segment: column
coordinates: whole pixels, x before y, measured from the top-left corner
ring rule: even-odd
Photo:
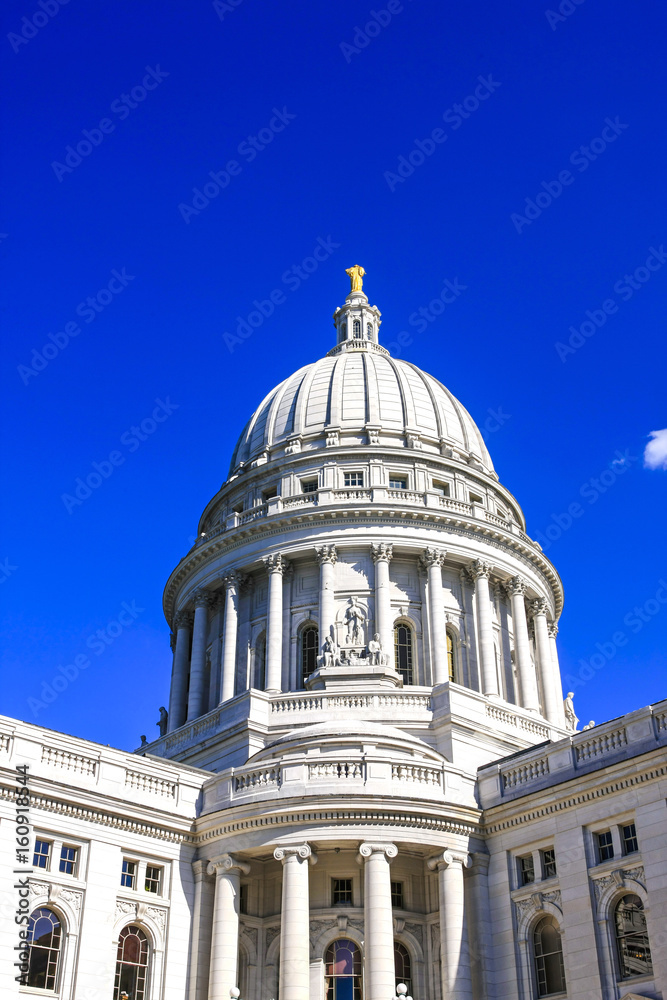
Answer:
[[[210,862],[207,869],[208,873],[216,875],[212,931],[211,940],[208,1000],[230,1000],[230,989],[237,988],[239,920],[240,874],[249,874],[250,866],[229,854],[223,854],[221,857]]]
[[[471,866],[471,859],[466,852],[448,849],[441,855],[428,861],[428,867],[432,870],[437,870],[439,877],[439,897],[441,952],[441,979],[443,1000],[472,1000],[472,990],[468,943],[466,939],[466,927],[464,907],[464,890],[463,869]]]
[[[278,692],[282,691],[282,659],[283,573],[288,567],[288,561],[280,554],[275,554],[262,559],[269,575],[268,600],[265,690]]]
[[[511,598],[515,658],[520,687],[520,705],[528,710],[539,713],[540,708],[536,674],[531,657],[524,597],[526,590],[526,582],[521,576],[516,576],[507,582],[507,589]]]
[[[555,725],[564,725],[561,720],[562,714],[556,699],[551,648],[547,625],[547,618],[548,602],[543,598],[531,601],[531,609],[534,623],[536,651],[544,704],[544,715],[547,720]]]
[[[192,618],[191,612],[182,610],[175,615],[173,620],[176,633],[176,641],[173,662],[169,706],[168,732],[170,732],[182,726],[186,721],[187,709],[186,697],[188,680]]]
[[[379,635],[382,648],[388,666],[394,669],[394,652],[393,619],[391,608],[390,591],[389,563],[393,555],[393,544],[380,543],[371,545],[371,553],[375,566],[375,621],[376,631]]]
[[[444,607],[442,584],[442,568],[445,556],[443,551],[432,548],[426,548],[420,558],[421,565],[426,568],[428,576],[429,614],[430,619],[431,645],[433,668],[433,685],[447,682],[449,678],[448,669]]]
[[[223,630],[222,677],[220,700],[220,704],[234,697],[237,647],[239,576],[236,571],[232,571],[223,576],[223,585],[225,592],[225,600]]]
[[[316,548],[316,556],[320,566],[319,619],[319,637],[320,649],[328,636],[335,637],[335,566],[337,559],[337,553],[335,545],[327,545]]]
[[[489,586],[489,579],[492,568],[491,564],[482,560],[475,560],[467,567],[475,582],[475,600],[477,619],[478,646],[481,672],[482,692],[486,697],[499,696],[497,672],[496,668]]]
[[[215,883],[208,871],[208,862],[203,859],[192,862],[195,890],[192,915],[192,930],[188,1000],[200,1000],[208,995],[210,946],[211,942]]]
[[[552,669],[555,691],[556,702],[559,707],[559,714],[560,720],[559,725],[565,728],[565,716],[563,704],[563,699],[562,684],[559,663],[557,644],[558,624],[553,621],[548,621],[548,633],[550,642],[552,663]]]
[[[196,592],[193,599],[195,607],[190,672],[190,685],[188,695],[188,720],[195,719],[203,713],[204,707],[204,689],[206,658],[206,650],[208,631],[208,611],[214,596],[208,591],[203,589]]]
[[[385,1000],[395,995],[394,933],[391,898],[390,862],[397,854],[396,845],[389,843],[361,843],[359,850],[359,860],[364,862],[364,929],[365,951],[365,1000]]]
[[[474,997],[482,1000],[488,996],[491,966],[490,953],[493,940],[493,934],[490,918],[490,907],[488,883],[489,855],[482,852],[475,852],[470,855],[472,864],[464,881],[468,885],[471,908],[470,920],[468,922],[468,940],[470,956],[471,980]]]
[[[279,847],[274,850],[274,858],[283,864],[283,883],[281,917],[279,995],[281,1000],[310,1000],[310,936],[309,887],[308,866],[318,860],[307,843],[302,845]]]

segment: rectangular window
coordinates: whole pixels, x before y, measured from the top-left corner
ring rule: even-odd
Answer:
[[[533,883],[535,880],[534,864],[532,855],[527,855],[522,857],[518,858],[518,864],[520,884],[525,885]]]
[[[363,487],[363,472],[346,472],[344,475],[344,485],[347,487]]]
[[[74,876],[76,875],[78,852],[78,848],[62,845],[59,866],[59,872]]]
[[[614,855],[612,836],[611,831],[606,831],[596,834],[596,839],[598,863],[613,859]]]
[[[248,910],[248,883],[244,883],[240,885],[239,896],[239,912],[242,914],[247,914]]]
[[[332,879],[332,906],[352,906],[353,901],[352,896],[352,879]]]
[[[312,493],[317,491],[318,487],[318,479],[312,479],[310,480],[303,480],[301,483],[302,493]]]
[[[469,495],[470,501],[472,503],[484,504],[483,497],[480,495],[471,492]]]
[[[625,855],[637,852],[638,850],[638,843],[635,824],[632,823],[621,827],[621,835],[623,851]]]
[[[395,881],[391,881],[391,891],[392,905],[393,907],[402,909],[404,907],[403,890],[403,886],[402,882]]]
[[[37,839],[35,842],[33,860],[33,867],[45,869],[49,870],[50,864],[51,849],[52,845],[51,842]]]
[[[159,894],[161,890],[162,874],[163,869],[159,866],[147,865],[145,879],[145,891],[157,894]]]
[[[557,873],[555,854],[554,849],[547,849],[540,852],[542,865],[542,878],[545,879],[556,877]]]
[[[137,863],[126,859],[123,859],[122,865],[121,882],[121,886],[132,889],[136,889]]]
[[[437,493],[443,496],[448,497],[450,496],[450,487],[449,483],[444,482],[440,481],[434,479],[432,482],[433,490]]]
[[[277,486],[272,486],[262,491],[262,502],[265,503],[274,498],[278,495],[278,490]]]
[[[389,488],[399,490],[407,490],[407,479],[404,477],[391,476],[389,480]]]

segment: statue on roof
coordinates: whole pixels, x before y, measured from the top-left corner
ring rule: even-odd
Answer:
[[[350,277],[351,285],[351,292],[362,292],[363,278],[366,272],[362,266],[355,265],[345,270],[346,274]]]

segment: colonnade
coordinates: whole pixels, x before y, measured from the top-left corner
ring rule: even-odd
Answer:
[[[428,860],[427,867],[438,874],[441,993],[443,1000],[473,1000],[473,984],[478,994],[484,985],[485,971],[482,950],[468,941],[477,937],[477,922],[488,910],[487,855],[470,855],[464,850],[451,848]],[[364,898],[364,993],[366,1000],[386,1000],[395,994],[394,953],[394,925],[392,909],[390,864],[399,852],[393,842],[361,842],[356,860],[363,868]],[[280,931],[279,994],[281,1000],[310,1000],[310,933],[309,868],[319,860],[308,843],[276,846],[272,856],[282,864],[282,894]],[[248,863],[231,854],[224,854],[208,864],[208,873],[215,876],[208,987],[208,1000],[229,1000],[231,991],[238,986],[239,907],[241,875],[250,872]],[[468,877],[470,914],[465,901],[464,871],[472,866],[473,872]],[[202,948],[195,963],[201,964]],[[471,934],[468,924],[475,923]]]
[[[209,608],[224,597],[221,667],[220,704],[229,700],[235,693],[240,592],[250,579],[235,569],[223,575],[221,591],[198,590],[191,599],[192,608],[181,610],[174,617],[173,663],[169,715],[169,732],[207,711],[205,701],[206,651]],[[535,642],[535,664],[531,653],[526,605],[527,583],[520,575],[501,582],[511,602],[517,682],[516,702],[523,708],[543,715],[554,725],[565,726],[555,640],[557,625],[548,619],[548,605],[545,598],[531,599],[529,606]],[[465,566],[464,575],[474,587],[476,646],[481,693],[492,699],[501,697],[495,646],[490,584],[496,578],[492,564],[478,558]],[[429,632],[433,686],[449,680],[446,623],[442,576],[446,553],[438,548],[427,548],[420,553],[419,562],[427,577],[428,606],[422,610]],[[284,632],[283,579],[291,565],[280,552],[262,559],[268,578],[266,637],[265,689],[270,692],[282,691]],[[393,554],[392,543],[371,544],[370,552],[374,565],[375,626],[368,633],[378,632],[388,667],[394,667],[393,613],[389,569]],[[314,551],[319,567],[319,627],[320,649],[327,636],[335,638],[336,614],[335,568],[338,556],[335,544],[317,546]]]

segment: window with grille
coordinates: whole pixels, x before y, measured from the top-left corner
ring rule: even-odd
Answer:
[[[132,889],[136,889],[137,863],[131,860],[123,859],[122,863],[121,882],[121,886]]]
[[[565,992],[566,987],[560,930],[555,921],[550,915],[541,919],[536,925],[533,935],[533,948],[537,989],[538,998],[557,993]]]
[[[395,669],[401,676],[405,685],[411,685],[413,682],[413,640],[412,631],[407,625],[399,623],[394,627],[395,661]]]
[[[614,855],[612,836],[611,831],[605,831],[596,834],[596,841],[598,862],[601,863],[605,861],[613,859]]]
[[[50,862],[52,843],[44,840],[37,839],[35,842],[33,857],[33,867],[40,868],[49,870]]]
[[[59,871],[65,874],[75,876],[76,872],[78,856],[78,848],[62,845],[59,866]]]
[[[454,637],[450,630],[446,630],[446,637],[447,658],[448,666],[448,676],[450,681],[456,682],[457,678],[456,661],[455,644]]]
[[[556,877],[557,873],[555,854],[554,849],[546,849],[540,852],[542,864],[542,878],[545,879]]]
[[[411,958],[407,949],[403,944],[396,942],[394,948],[396,985],[405,984],[407,988],[407,996],[412,996]]]
[[[147,935],[138,926],[128,926],[123,929],[119,936],[115,977],[113,1000],[121,1000],[125,992],[132,1000],[145,1000],[149,961],[149,947]]]
[[[352,879],[332,879],[332,906],[352,906],[353,902],[352,889]]]
[[[327,950],[325,958],[325,994],[326,1000],[362,1000],[362,970],[361,956],[358,946],[352,941],[345,939],[340,939],[333,942]]]
[[[311,479],[309,480],[303,480],[301,483],[302,493],[312,493],[317,491],[318,487],[318,479]]]
[[[346,472],[344,475],[344,485],[347,487],[363,487],[363,473],[359,472]]]
[[[266,633],[262,631],[255,641],[255,647],[253,677],[252,686],[256,689],[263,690],[265,686],[265,671],[266,649]]]
[[[638,843],[635,823],[632,823],[621,827],[621,835],[622,839],[623,853],[627,855],[638,851]]]
[[[519,858],[518,857],[519,880],[521,885],[525,885],[535,882],[535,877],[534,864],[532,855],[527,855]]]
[[[391,881],[391,890],[392,906],[398,908],[402,909],[404,905],[403,892],[403,886],[402,882],[395,881]]]
[[[161,890],[162,875],[163,869],[160,867],[151,865],[147,865],[145,879],[145,891],[157,894],[159,894]]]
[[[239,912],[242,914],[248,914],[248,883],[241,883],[239,890]]]
[[[404,477],[395,476],[391,476],[389,480],[389,488],[393,489],[402,490],[407,490],[407,479]]]
[[[361,320],[353,320],[353,332],[354,338],[359,339],[361,338]]]
[[[27,986],[45,990],[55,991],[58,987],[62,932],[60,920],[52,910],[46,907],[41,907],[32,913],[29,920],[27,942],[29,954],[28,963]]]
[[[615,928],[620,978],[626,979],[649,974],[653,972],[651,953],[643,904],[639,896],[632,894],[627,894],[620,899],[615,909]]]
[[[367,323],[366,330],[368,340],[372,338],[373,331],[373,327],[371,323]]]
[[[432,484],[434,491],[442,496],[449,497],[450,495],[450,484],[448,483],[436,480],[432,480]]]
[[[302,678],[302,686],[305,686],[305,682],[317,669],[317,660],[319,648],[319,631],[317,626],[311,625],[304,627],[301,633],[301,656]]]

